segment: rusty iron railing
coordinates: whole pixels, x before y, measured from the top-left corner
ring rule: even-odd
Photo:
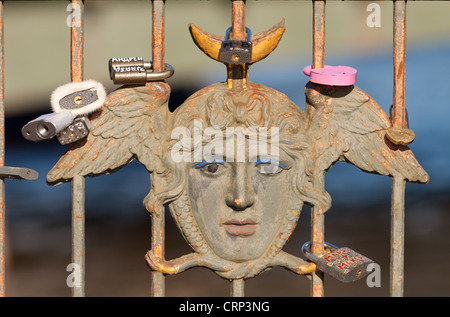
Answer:
[[[405,128],[407,124],[406,120],[405,97],[405,82],[406,0],[386,0],[394,3],[393,63],[394,67],[393,110],[392,121],[395,128]],[[391,287],[390,296],[403,296],[404,238],[404,202],[405,180],[394,177],[392,181],[391,230]],[[80,266],[82,275],[81,287],[72,287],[72,296],[79,297],[85,296],[85,281],[84,277],[85,265],[85,182],[84,176],[75,176],[72,180],[72,232],[73,242],[72,261]],[[71,79],[74,83],[83,81],[84,53],[84,15],[84,0],[72,0],[73,10],[77,9],[77,19],[73,15],[71,31]],[[152,0],[152,59],[154,72],[159,72],[165,69],[165,36],[164,32],[165,0]],[[313,16],[313,40],[312,63],[313,68],[323,68],[325,61],[325,18],[326,0],[306,0],[312,2]],[[5,205],[4,196],[5,188],[4,177],[12,177],[10,173],[0,173],[0,296],[5,296]],[[0,1],[0,167],[4,167],[4,84],[3,7],[4,1]],[[326,210],[316,208],[312,210],[311,236],[312,252],[320,257],[324,252],[324,215]],[[245,1],[232,0],[232,25],[235,39],[245,38]],[[165,237],[164,232],[165,225],[164,212],[152,215],[152,250],[158,249],[164,256]],[[152,271],[152,296],[164,296],[165,292],[164,273]],[[313,273],[311,284],[311,295],[315,297],[324,296],[323,272]],[[240,279],[232,281],[231,288],[231,296],[243,296],[244,280]],[[324,187],[325,175],[321,174],[313,180],[317,186]],[[26,176],[22,173],[19,178],[26,179],[32,179],[37,176],[31,172]],[[350,1],[366,1],[364,0],[346,0]]]

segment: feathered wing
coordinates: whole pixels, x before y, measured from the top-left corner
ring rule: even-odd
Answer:
[[[385,137],[386,129],[390,127],[391,123],[388,117],[381,107],[366,93],[355,86],[341,87],[324,86],[308,83],[305,90],[307,101],[306,109],[309,120],[308,132],[314,141],[315,168],[321,171],[325,171],[329,168],[338,160],[349,162],[367,172],[396,177],[402,177],[409,182],[427,183],[430,178],[417,161],[412,152],[407,146],[397,146],[389,142]]]
[[[165,83],[149,83],[145,86],[137,87],[121,88],[111,93],[107,98],[101,110],[91,115],[91,129],[87,139],[73,144],[47,175],[47,182],[52,185],[70,181],[75,175],[88,176],[94,176],[111,173],[121,168],[136,158],[150,173],[162,167],[162,145],[167,133],[168,100],[170,93],[170,87]]]

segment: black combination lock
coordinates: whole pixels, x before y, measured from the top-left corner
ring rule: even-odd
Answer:
[[[243,64],[250,63],[252,58],[252,53],[251,30],[248,28],[246,28],[248,37],[247,41],[239,40],[228,40],[231,27],[227,29],[224,41],[222,42],[221,47],[219,54],[219,58],[221,62],[232,64]]]

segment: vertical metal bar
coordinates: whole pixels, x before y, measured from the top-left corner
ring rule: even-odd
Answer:
[[[323,0],[313,0],[313,61],[312,68],[324,68],[325,48],[325,5],[327,3]]]
[[[246,2],[245,0],[231,0],[232,4],[231,30],[230,34],[229,39],[234,40],[246,40],[248,36],[246,32],[245,18]],[[248,64],[227,64],[227,80],[228,86],[237,89],[244,89],[247,87],[248,77]]]
[[[244,283],[245,283],[244,279],[238,279],[236,280],[232,280],[230,284],[230,289],[231,297],[244,297]]]
[[[164,208],[162,205],[160,209],[152,213],[152,227],[151,246],[157,256],[161,258],[165,258],[165,213]],[[151,297],[165,297],[165,277],[162,272],[152,271],[151,274]]]
[[[72,286],[72,297],[85,297],[85,177],[77,175],[72,180],[72,242],[73,246],[72,253],[72,263],[77,264],[81,274],[81,283],[80,287]]]
[[[165,14],[165,0],[152,0],[152,52],[153,72],[162,72],[165,68],[165,34],[164,30]],[[157,211],[152,213],[152,231],[151,244],[152,250],[162,258],[165,256],[165,213],[164,206],[161,206]],[[164,274],[160,272],[152,271],[151,276],[151,297],[165,297],[165,278]]]
[[[165,10],[165,0],[152,0],[153,15],[152,32],[152,54],[153,72],[159,72],[164,71],[165,67],[165,34],[164,30]]]
[[[312,68],[324,68],[325,50],[325,6],[326,2],[322,0],[313,0],[313,59]],[[318,206],[314,206],[312,210],[311,223],[312,232],[311,245],[311,250],[313,254],[320,257],[324,251],[324,216],[325,210],[320,209]],[[312,273],[311,288],[311,295],[314,297],[324,297],[324,276],[323,272],[318,272],[313,274]],[[322,174],[317,176],[314,181],[314,185],[324,189],[324,175]]]
[[[403,296],[404,272],[404,221],[405,211],[404,207],[405,187],[405,179],[394,177],[392,181],[391,212],[391,251],[390,268],[391,272],[390,289],[390,296],[395,297],[399,297]]]
[[[79,82],[83,81],[84,67],[84,35],[83,37],[84,21],[83,17],[84,13],[84,1],[80,0],[72,0],[72,16],[71,39],[71,80],[74,82]]]
[[[312,231],[311,246],[311,251],[315,256],[320,257],[324,254],[324,230],[325,229],[324,222],[324,213],[327,211],[322,209],[318,206],[314,206],[312,209],[311,224]],[[312,274],[311,285],[311,295],[314,297],[324,297],[324,273],[320,271]],[[320,175],[317,179],[314,180],[314,186],[324,188],[324,175]]]
[[[394,78],[393,105],[392,121],[395,128],[405,128],[406,122],[405,93],[405,82],[406,74],[405,70],[406,58],[406,0],[395,0],[393,4],[394,25],[393,48]],[[405,179],[394,177],[392,181],[391,208],[391,242],[390,281],[390,296],[395,297],[403,296],[404,272],[404,216]]]
[[[406,0],[394,0],[394,26],[393,49],[394,75],[393,109],[393,126],[397,128],[405,128],[406,119],[405,102],[405,82],[406,74],[405,70],[406,48]]]
[[[232,28],[230,36],[230,38],[237,40],[245,40],[247,39],[245,26],[245,17],[246,1],[240,0],[232,0],[232,17],[231,22]]]
[[[3,17],[3,11],[4,1],[0,1],[0,166],[4,166],[5,159],[4,124],[4,40]],[[6,265],[5,261],[6,243],[6,236],[5,232],[6,228],[5,203],[5,180],[2,176],[0,179],[0,297],[5,297],[5,271]]]
[[[85,297],[85,180],[83,176],[76,175],[72,180],[72,263],[76,263],[81,271],[81,287],[72,287],[72,297]],[[71,78],[72,82],[82,82],[84,70],[84,38],[83,29],[84,1],[80,0],[72,0],[72,15],[71,38]]]

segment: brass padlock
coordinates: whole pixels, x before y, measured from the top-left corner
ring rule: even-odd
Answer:
[[[165,70],[161,72],[153,72],[153,65],[151,61],[144,61],[142,57],[135,57],[129,58],[111,58],[109,61],[109,66],[110,78],[113,80],[114,84],[145,86],[147,82],[164,80],[170,77],[174,74],[174,70],[172,66],[166,63],[165,66]]]
[[[110,78],[113,79],[113,73],[123,67],[135,67],[143,69],[150,70],[152,67],[152,63],[148,61],[144,61],[143,57],[124,57],[120,58],[111,58],[109,61],[109,68]]]
[[[246,27],[248,37],[247,41],[237,40],[228,40],[231,27],[226,30],[225,40],[222,42],[221,47],[219,54],[219,58],[221,62],[232,64],[245,64],[251,62],[252,53],[251,30]]]
[[[325,248],[329,249],[331,252],[325,254],[321,257],[314,256],[310,250],[310,242],[306,242],[302,247],[302,251],[306,258],[316,263],[317,269],[345,283],[352,282],[360,279],[369,274],[367,267],[370,264],[375,262],[362,255],[347,247],[339,248],[327,242],[324,243]]]

